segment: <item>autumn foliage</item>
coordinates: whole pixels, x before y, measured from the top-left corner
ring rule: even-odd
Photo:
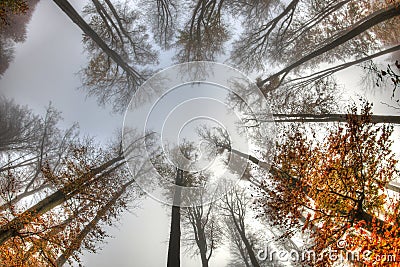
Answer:
[[[365,103],[359,116],[355,106],[351,107],[345,126],[338,124],[334,129],[328,129],[321,142],[317,142],[316,134],[311,133],[311,139],[306,131],[299,130],[287,135],[286,142],[280,145],[280,153],[276,156],[275,163],[276,170],[271,177],[265,180],[263,186],[265,196],[261,202],[269,217],[275,224],[283,226],[287,229],[287,233],[293,232],[300,227],[305,231],[310,229],[313,242],[312,249],[317,253],[322,253],[328,249],[338,249],[337,241],[346,238],[352,249],[370,250],[374,253],[398,253],[399,246],[398,223],[397,211],[400,204],[392,200],[395,209],[390,210],[386,205],[388,198],[386,186],[391,180],[395,178],[397,162],[391,149],[392,142],[390,138],[393,130],[391,126],[373,124],[370,119],[371,113],[371,104]],[[327,266],[334,263],[327,256],[319,264]],[[353,231],[359,231],[356,236]]]
[[[9,23],[9,16],[12,14],[23,14],[27,12],[28,8],[26,1],[20,0],[2,0],[0,4],[0,25],[5,24],[5,25]]]

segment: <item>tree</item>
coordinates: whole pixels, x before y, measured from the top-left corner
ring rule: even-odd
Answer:
[[[140,152],[130,154],[127,159],[122,153],[121,145],[118,141],[106,148],[101,148],[90,139],[80,142],[69,143],[67,151],[58,161],[47,160],[40,169],[42,174],[39,179],[43,184],[47,184],[46,188],[39,187],[35,192],[35,199],[40,198],[32,207],[24,208],[30,203],[19,200],[1,211],[0,231],[1,241],[0,252],[3,263],[8,265],[21,264],[37,264],[34,266],[60,265],[71,257],[79,262],[79,253],[84,247],[92,251],[96,251],[96,243],[101,241],[107,236],[99,223],[104,222],[110,225],[122,210],[127,209],[127,201],[134,201],[142,195],[136,188],[132,186],[136,178],[147,173],[147,168],[139,158]],[[13,183],[19,179],[18,172],[13,172],[14,168],[0,173],[1,177],[1,193],[15,192]],[[128,174],[128,170],[124,166],[126,160],[130,160],[133,177]],[[137,142],[134,141],[126,150],[138,150]],[[17,253],[13,248],[18,248]]]
[[[249,71],[261,71],[270,72],[269,64],[287,65],[285,67],[264,79],[259,79],[258,84],[265,94],[279,87],[289,72],[296,71],[296,75],[313,68],[312,77],[315,68],[319,67],[320,63],[332,63],[336,60],[345,61],[352,57],[364,61],[370,56],[364,57],[373,51],[377,53],[381,47],[380,42],[390,45],[397,45],[395,37],[391,34],[398,25],[398,11],[397,4],[390,1],[381,2],[342,0],[344,1],[302,1],[294,0],[284,4],[279,1],[267,1],[267,12],[260,16],[257,10],[261,4],[256,2],[248,5],[249,12],[244,22],[249,21],[253,22],[245,28],[239,40],[235,41],[231,56],[232,62]],[[333,70],[341,69],[352,65],[351,61],[322,71],[326,76],[331,75]]]
[[[284,68],[272,75],[265,79],[259,79],[258,86],[265,92],[276,89],[277,86],[282,82],[283,78],[287,76],[290,71],[327,52],[343,44],[357,36],[366,31],[370,28],[382,22],[398,16],[400,13],[398,6],[394,4],[374,12],[368,16],[356,22],[348,29],[343,31],[337,35],[317,46],[317,48],[288,66]],[[266,87],[262,87],[267,83],[269,83]]]
[[[223,54],[223,46],[230,36],[226,26],[223,22],[222,11],[224,0],[214,0],[210,1],[202,0],[198,0],[193,9],[191,18],[182,30],[179,31],[176,44],[178,51],[175,56],[179,63],[194,61],[210,61],[215,60],[217,56]]]
[[[185,140],[181,145],[173,148],[170,155],[174,158],[174,162],[179,165],[172,167],[164,164],[160,167],[164,169],[164,173],[166,172],[170,177],[174,170],[175,173],[174,186],[172,194],[172,203],[170,236],[169,241],[167,262],[167,266],[180,266],[181,230],[181,218],[182,192],[182,187],[190,187],[197,186],[202,183],[203,178],[201,174],[196,173],[192,173],[188,171],[190,167],[189,165],[192,160],[196,160],[195,149],[194,144]]]
[[[352,114],[314,114],[300,113],[298,114],[273,114],[274,118],[274,122],[331,122],[346,122],[348,117]],[[385,123],[400,124],[400,116],[382,115],[371,115],[370,118],[372,123]],[[355,115],[360,117],[363,115]],[[263,122],[261,119],[259,122]]]
[[[99,180],[110,172],[121,166],[120,162],[124,159],[121,153],[112,158],[95,168],[89,168],[86,172],[82,172],[81,168],[83,167],[77,169],[79,172],[74,175],[70,178],[69,176],[64,177],[65,180],[74,179],[64,186],[40,201],[33,206],[2,226],[0,230],[0,245],[7,241],[9,239],[18,235],[19,235],[19,231],[23,229],[23,227],[42,215],[70,199],[81,191],[84,186],[88,186],[93,183]],[[43,170],[46,174],[47,178],[51,180],[56,180],[52,173],[51,169],[48,167]]]
[[[139,11],[132,9],[128,2],[114,4],[107,0],[102,1],[96,0],[92,0],[91,3],[85,6],[83,12],[84,16],[89,18],[89,25],[107,45],[111,49],[126,63],[126,69],[119,62],[111,60],[109,55],[99,48],[97,44],[90,35],[84,36],[83,41],[86,50],[90,56],[89,64],[81,70],[83,84],[83,88],[89,95],[98,97],[98,101],[102,106],[111,101],[115,111],[120,112],[124,110],[136,89],[151,75],[151,71],[144,69],[139,70],[141,66],[155,65],[159,62],[157,53],[153,48],[148,36],[146,25],[140,22],[141,15]]]
[[[314,71],[313,73],[301,77],[297,77],[283,83],[282,85],[290,86],[291,90],[300,88],[304,88],[304,87],[315,83],[340,71],[353,66],[358,66],[372,61],[372,59],[394,52],[399,51],[400,47],[399,45],[387,49],[368,56],[331,67],[318,71]],[[364,69],[369,69],[376,72],[376,69],[363,66]],[[381,76],[376,82],[378,83],[384,79]],[[391,73],[392,79],[397,77]],[[366,75],[366,78],[371,77],[371,75]],[[396,88],[396,82],[393,82],[395,86]],[[388,68],[388,72],[392,70]]]
[[[10,175],[14,178],[5,186],[9,189],[1,191],[3,202],[0,207],[0,211],[10,208],[18,202],[27,197],[49,188],[51,185],[43,176],[42,169],[46,163],[52,165],[55,172],[59,172],[61,160],[68,152],[68,147],[76,141],[78,133],[78,125],[75,124],[63,131],[57,126],[62,118],[60,112],[55,109],[50,103],[46,110],[45,117],[40,117],[33,114],[31,110],[16,104],[12,101],[2,97],[0,104],[0,112],[2,115],[1,125],[4,130],[0,134],[2,156],[0,168],[0,173]]]
[[[299,220],[303,215],[306,219],[303,229],[314,229],[313,236],[314,245],[313,249],[318,253],[329,247],[337,249],[336,241],[344,237],[350,228],[356,227],[362,224],[365,229],[373,229],[382,236],[387,223],[378,220],[376,215],[383,211],[386,199],[385,188],[396,173],[396,161],[390,148],[391,144],[390,137],[393,129],[389,126],[376,126],[371,122],[370,113],[371,107],[367,102],[363,108],[361,116],[356,116],[357,109],[353,105],[345,127],[339,126],[327,134],[326,141],[318,144],[314,144],[306,138],[305,133],[299,132],[289,136],[286,143],[282,144],[275,163],[280,172],[273,175],[271,180],[266,179],[262,187],[265,192],[265,197],[261,202],[267,213],[273,221],[290,229],[299,226]],[[286,177],[296,178],[290,180]]]
[[[181,230],[181,215],[180,208],[179,204],[181,200],[181,191],[178,187],[174,194],[174,201],[175,205],[172,206],[171,217],[171,221],[170,234],[168,250],[167,265],[169,267],[176,266],[180,266],[180,252]],[[183,186],[183,171],[177,168],[176,171],[175,185],[179,186]]]
[[[4,0],[0,2],[0,77],[6,70],[14,57],[14,49],[15,43],[20,43],[26,41],[27,29],[27,25],[30,20],[36,5],[39,0]]]
[[[189,241],[188,244],[193,250],[193,246],[196,246],[195,255],[199,253],[203,267],[208,267],[210,259],[212,256],[214,251],[218,246],[221,239],[222,232],[218,218],[218,214],[216,210],[216,199],[211,203],[206,205],[201,203],[197,206],[195,205],[183,209],[184,219],[185,219],[184,223]]]
[[[118,214],[118,209],[126,205],[123,199],[123,195],[127,193],[128,189],[134,184],[135,180],[133,177],[117,189],[117,190],[112,196],[96,213],[92,220],[86,224],[80,232],[76,235],[75,239],[70,242],[70,244],[57,259],[56,262],[57,266],[62,266],[77,250],[81,248],[83,241],[92,235],[96,235],[96,231],[102,238],[104,235],[99,225],[98,225],[100,221],[111,221],[111,217],[116,217]],[[145,174],[147,171],[141,166],[135,174],[137,176]],[[99,237],[94,236],[95,240]]]
[[[224,212],[229,224],[234,226],[234,230],[240,237],[241,241],[244,245],[243,252],[248,255],[250,264],[256,267],[261,265],[258,261],[252,245],[248,231],[245,223],[247,204],[249,203],[249,199],[247,198],[243,189],[236,188],[227,193],[223,197],[221,208]],[[244,259],[244,262],[246,262],[247,256],[243,255]]]
[[[53,0],[70,18],[74,23],[78,25],[85,34],[83,41],[87,50],[91,55],[91,60],[86,68],[82,70],[84,85],[89,91],[89,95],[97,95],[99,99],[99,103],[103,105],[115,96],[117,97],[114,107],[115,111],[122,111],[129,100],[131,95],[144,80],[150,75],[148,71],[140,71],[130,65],[135,64],[141,65],[156,61],[157,57],[147,40],[148,36],[143,25],[134,25],[138,17],[136,12],[132,11],[125,2],[125,7],[121,5],[114,6],[109,0],[104,3],[93,0],[94,7],[90,5],[86,7],[85,12],[90,15],[92,20],[88,25],[67,0]]]
[[[182,212],[183,207],[188,203],[192,204],[192,195],[182,194],[183,187],[195,187],[202,186],[206,179],[206,175],[201,171],[194,169],[198,159],[198,154],[194,143],[184,140],[178,145],[160,147],[159,144],[151,143],[146,149],[151,152],[150,161],[162,179],[159,182],[158,186],[164,189],[163,194],[167,196],[167,200],[171,205],[171,223],[168,247],[167,266],[180,266],[181,243],[182,231],[181,226],[183,217],[182,214],[187,215],[186,210]],[[203,205],[200,198],[198,205]],[[203,231],[203,226],[199,230],[196,226],[196,230]]]

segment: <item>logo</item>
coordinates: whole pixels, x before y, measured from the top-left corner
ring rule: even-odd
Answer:
[[[136,174],[136,182],[149,196],[166,204],[183,207],[204,205],[220,197],[239,181],[244,175],[249,163],[249,156],[258,153],[257,157],[262,159],[264,169],[268,170],[274,151],[275,127],[268,102],[253,81],[237,70],[226,65],[212,62],[191,62],[170,67],[157,73],[144,83],[135,94],[126,110],[123,127],[123,146],[125,157],[132,175]],[[143,162],[144,173],[137,176],[137,161]],[[131,150],[132,144],[140,144],[140,149]]]

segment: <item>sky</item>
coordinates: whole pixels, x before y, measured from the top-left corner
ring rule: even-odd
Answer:
[[[83,32],[51,1],[39,1],[28,25],[27,40],[23,43],[17,43],[15,58],[0,80],[0,93],[8,98],[13,98],[17,104],[26,105],[36,113],[43,115],[50,101],[55,108],[62,112],[63,121],[59,127],[67,128],[75,122],[79,122],[81,134],[93,136],[98,140],[108,141],[115,133],[117,128],[122,128],[123,120],[123,115],[112,113],[109,107],[99,107],[95,99],[86,97],[84,92],[79,89],[81,82],[78,72],[87,61],[81,42]],[[82,258],[84,267],[103,267],[116,266],[120,267],[137,266],[155,267],[165,266],[167,255],[170,219],[170,207],[162,204],[151,198],[146,198],[141,202],[141,207],[130,212],[124,212],[116,227],[107,227],[107,233],[113,237],[107,239],[107,243],[100,244],[101,252],[94,254],[85,252]],[[182,256],[182,266],[201,266],[200,259]],[[225,261],[225,253],[218,253],[212,260],[214,266],[223,266]],[[87,1],[77,0],[69,1],[79,12]],[[161,58],[161,65],[165,65],[166,61]],[[166,58],[171,58],[167,53]]]
[[[55,108],[61,111],[64,119],[61,126],[66,128],[75,122],[79,122],[80,130],[83,135],[93,136],[100,140],[106,140],[112,137],[117,128],[122,127],[123,116],[112,113],[110,107],[99,107],[94,98],[87,98],[82,90],[78,90],[81,84],[78,72],[87,61],[81,42],[82,34],[79,28],[51,1],[44,0],[39,2],[28,26],[28,34],[26,42],[17,44],[15,58],[0,80],[0,93],[20,104],[27,105],[36,113],[43,114],[50,101]],[[83,253],[83,265],[89,267],[116,266],[120,267],[129,266],[141,266],[150,267],[165,266],[167,251],[170,219],[168,215],[170,207],[164,205],[151,198],[146,198],[139,209],[135,209],[133,213],[125,212],[115,227],[107,227],[109,234],[113,236],[106,244],[100,244],[101,250],[98,254]],[[366,93],[358,89],[360,85],[359,79],[354,79],[355,76],[359,77],[359,71],[353,68],[339,74],[339,81],[348,86],[343,95],[345,103],[350,99],[356,100],[357,94],[365,95],[369,98],[381,99],[388,102],[390,93]],[[227,259],[226,248],[222,248],[211,260],[211,266],[223,266]],[[199,259],[182,256],[182,266],[201,266]],[[378,100],[375,104],[375,112],[382,114],[394,113]],[[78,11],[82,9],[86,1],[78,0],[69,0]],[[166,66],[171,55],[166,54],[161,60],[161,65]]]

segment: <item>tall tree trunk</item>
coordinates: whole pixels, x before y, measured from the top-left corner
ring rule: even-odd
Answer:
[[[71,241],[71,245],[64,251],[62,255],[59,256],[55,264],[59,267],[63,266],[65,263],[72,255],[77,249],[79,249],[83,241],[86,237],[106,214],[110,209],[111,207],[115,205],[118,200],[126,191],[129,186],[133,184],[135,180],[133,179],[123,185],[107,203],[107,204],[102,207],[97,213],[95,217],[87,224],[73,241]]]
[[[176,187],[176,191],[174,193],[174,202],[172,207],[171,224],[169,243],[167,263],[167,267],[180,267],[180,240],[181,236],[180,221],[180,210],[181,194],[181,190],[180,186],[183,186],[183,171],[177,168],[176,173],[175,184],[180,187]]]
[[[196,242],[199,249],[202,265],[202,267],[208,267],[209,265],[208,266],[207,250],[207,244],[205,230],[203,226],[202,227],[201,214],[199,217],[199,214],[196,214],[195,217],[195,222],[194,222],[197,226],[196,225],[197,235]],[[211,248],[210,248],[211,250],[213,249]]]
[[[246,254],[245,247],[244,249],[241,242],[241,238],[239,233],[233,229],[235,237],[233,238],[237,239],[234,241],[236,245],[240,255],[241,256],[244,263],[246,267],[251,267],[249,261],[248,263],[248,258]]]
[[[123,156],[120,155],[108,161],[100,166],[89,171],[73,182],[63,187],[39,202],[0,228],[0,246],[9,239],[18,235],[20,230],[26,225],[45,213],[63,203],[77,194],[85,187],[89,186],[93,183],[111,172],[122,165],[122,162],[110,169],[111,166],[123,160]],[[99,173],[100,175],[96,177]]]
[[[274,122],[347,122],[347,117],[351,114],[313,114],[301,113],[299,114],[273,114]],[[384,115],[371,115],[371,123],[387,123],[400,124],[400,116]],[[259,122],[268,122],[262,120]],[[361,115],[356,115],[359,117]]]
[[[308,61],[314,58],[323,54],[348,41],[372,27],[382,22],[390,19],[399,15],[400,15],[400,9],[396,3],[386,8],[379,10],[364,18],[357,22],[354,26],[337,37],[330,42],[315,50],[292,64],[288,66],[276,73],[265,79],[259,81],[257,84],[260,87],[264,94],[277,88],[284,76],[286,76],[290,71]],[[267,82],[271,83],[272,87],[268,86],[264,86]],[[279,76],[283,75],[283,77]]]
[[[50,184],[45,183],[38,187],[29,191],[25,191],[22,193],[16,196],[4,204],[0,206],[0,212],[1,212],[14,205],[18,202],[24,198],[32,195],[45,189],[50,187]]]
[[[142,76],[136,70],[131,67],[122,59],[120,55],[110,48],[99,36],[85,21],[67,0],[53,0],[64,12],[76,25],[99,46],[105,54],[106,54],[125,71],[130,75],[137,78],[138,82],[137,84],[144,80]]]
[[[236,230],[239,234],[241,239],[242,240],[248,254],[253,267],[260,267],[260,264],[259,264],[251,244],[246,235],[244,222],[244,218],[243,217],[237,218],[234,212],[233,207],[231,207],[230,210],[230,214],[232,218],[232,220],[235,226]]]
[[[208,267],[209,265],[208,266],[208,261],[205,248],[205,245],[203,245],[201,249],[198,251],[200,251],[200,255],[202,264],[202,267]]]
[[[396,51],[400,50],[400,45],[397,45],[390,48],[386,49],[365,57],[338,65],[320,71],[314,72],[311,74],[306,76],[295,78],[286,82],[285,84],[297,82],[293,87],[303,87],[308,85],[316,81],[331,75],[337,72],[345,69],[355,65],[387,54],[396,52]]]
[[[253,249],[249,241],[246,236],[244,231],[239,233],[241,234],[240,235],[244,244],[248,254],[253,267],[260,267]]]

